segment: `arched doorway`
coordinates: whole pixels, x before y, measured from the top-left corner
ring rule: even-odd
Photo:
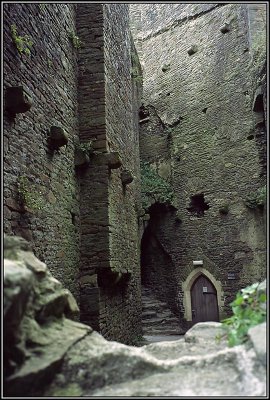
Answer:
[[[191,288],[191,296],[192,318],[192,323],[194,324],[199,322],[210,321],[219,321],[219,313],[217,299],[217,294],[216,290],[214,286],[208,278],[205,275],[201,274],[196,278]]]
[[[182,289],[184,296],[183,300],[184,310],[184,316],[185,320],[189,322],[193,321],[192,312],[193,308],[192,307],[191,298],[192,288],[198,278],[202,276],[208,279],[207,284],[210,282],[216,294],[216,298],[218,309],[218,314],[221,319],[225,316],[223,315],[224,299],[224,291],[223,293],[221,282],[216,280],[214,276],[204,267],[198,267],[193,270],[190,273],[187,277],[185,281],[182,282]],[[208,285],[203,286],[208,288]],[[210,284],[209,287],[210,289]]]

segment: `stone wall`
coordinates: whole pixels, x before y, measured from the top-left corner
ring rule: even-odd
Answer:
[[[131,78],[132,44],[129,28],[128,10],[126,6],[118,5],[108,5],[89,4],[78,7],[77,22],[78,34],[83,43],[79,53],[79,94],[80,116],[80,139],[82,143],[93,142],[94,154],[90,155],[90,165],[78,168],[80,183],[81,213],[81,263],[80,267],[81,309],[81,320],[99,331],[107,338],[129,343],[133,341],[140,333],[140,278],[137,217],[139,184],[138,105],[140,92],[139,85]],[[126,184],[122,179],[125,172],[134,178],[131,183]]]
[[[77,51],[69,37],[71,32],[76,32],[75,21],[76,6],[71,4],[10,4],[3,5],[4,17],[4,84],[3,82],[5,106],[8,106],[7,88],[11,87],[22,86],[32,98],[33,104],[30,110],[24,113],[16,114],[15,118],[5,110],[4,115],[4,231],[9,234],[20,235],[31,242],[36,255],[47,264],[51,272],[68,287],[78,300],[79,230],[79,190],[74,168],[74,143],[78,134],[77,97]],[[52,125],[62,127],[68,135],[68,144],[57,151],[49,150],[47,139]],[[19,52],[13,42],[11,30],[12,24],[17,28],[17,37],[28,35],[33,43],[29,55]],[[26,201],[21,201],[19,197],[23,197]],[[18,185],[21,192],[20,196],[18,190]]]
[[[183,316],[184,310],[182,284],[194,268],[193,260],[203,260],[203,266],[222,286],[222,301],[225,307],[220,307],[220,317],[230,311],[229,305],[238,289],[256,280],[263,280],[266,272],[265,258],[266,254],[263,214],[258,208],[252,210],[246,206],[245,200],[253,191],[265,186],[265,177],[261,174],[260,157],[255,141],[249,139],[256,129],[252,109],[253,86],[251,80],[247,9],[246,5],[223,4],[199,5],[170,5],[174,10],[173,18],[169,14],[168,5],[141,5],[141,18],[143,30],[140,34],[142,41],[142,61],[144,72],[143,103],[150,112],[150,120],[140,124],[140,149],[142,158],[151,163],[162,177],[161,164],[166,172],[163,176],[172,186],[175,196],[175,205],[178,209],[177,213],[165,213],[161,216],[150,219],[149,226],[155,226],[155,239],[171,258],[174,268],[174,292],[177,291],[176,310]],[[165,281],[161,279],[156,287],[157,293],[165,293]],[[165,265],[160,264],[161,276]]]
[[[104,161],[102,154],[106,152],[107,147],[105,113],[105,90],[104,61],[103,6],[98,4],[86,4],[78,6],[77,21],[78,34],[83,44],[79,51],[79,77],[78,81],[79,93],[78,99],[79,103],[80,142],[85,143],[92,141],[96,153],[91,156],[89,165],[78,166],[78,174],[80,182],[81,243],[80,252],[80,284],[81,306],[81,321],[90,325],[95,329],[99,330],[99,290],[97,286],[97,269],[103,267],[109,267],[109,249],[108,244],[109,238],[108,215],[108,167]]]
[[[33,99],[33,105],[28,112],[17,114],[14,121],[10,112],[5,115],[5,232],[22,236],[31,242],[36,255],[47,263],[50,270],[73,294],[80,303],[80,320],[102,333],[106,338],[129,343],[134,342],[140,333],[140,281],[138,227],[138,210],[140,206],[140,183],[138,129],[138,111],[141,82],[132,77],[133,62],[138,58],[130,35],[128,9],[126,5],[83,4],[77,5],[5,4],[5,87],[23,86]],[[48,142],[48,137],[52,124],[64,128],[68,135],[68,144],[57,151],[52,150]],[[18,40],[24,44],[28,34],[33,42],[29,55],[19,53],[12,41],[11,24],[16,24]]]
[[[110,170],[108,192],[109,190],[109,231],[110,269],[118,275],[119,283],[113,288],[103,288],[101,293],[103,298],[101,309],[101,331],[105,337],[118,337],[122,341],[127,342],[128,334],[134,338],[140,334],[141,302],[138,231],[137,211],[140,205],[138,194],[140,190],[138,116],[138,99],[140,82],[132,78],[132,60],[135,56],[129,26],[128,6],[117,4],[104,5],[104,52],[105,74],[106,122],[106,131],[109,152],[118,153],[122,163],[120,168]]]

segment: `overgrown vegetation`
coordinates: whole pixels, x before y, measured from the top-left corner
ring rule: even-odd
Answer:
[[[143,162],[141,165],[141,181],[142,201],[142,205],[145,210],[148,210],[151,204],[158,203],[172,204],[173,200],[173,192],[171,187],[168,182],[161,178],[153,168],[149,165],[151,164]]]
[[[31,49],[33,45],[33,43],[29,35],[22,36],[18,35],[17,28],[15,24],[12,24],[11,27],[11,33],[13,41],[17,49],[20,54],[25,54],[29,56],[31,53]]]
[[[266,185],[262,187],[253,192],[246,198],[245,203],[246,206],[252,209],[261,208],[263,208],[266,202]]]
[[[235,300],[231,303],[233,314],[232,316],[222,321],[223,325],[226,330],[226,335],[228,339],[228,344],[230,347],[241,344],[247,341],[248,338],[247,333],[250,327],[254,326],[266,321],[266,294],[258,291],[259,282],[245,288],[238,292]]]
[[[81,151],[85,154],[89,156],[93,153],[94,149],[93,151],[93,142],[91,141],[87,141],[89,142],[77,144],[76,146],[76,150],[80,150]]]
[[[44,200],[43,196],[42,191],[38,191],[30,181],[25,175],[23,175],[18,178],[18,188],[19,198],[21,202],[22,202],[24,206],[33,211],[38,211],[44,208]]]
[[[78,49],[82,46],[82,42],[79,37],[80,36],[74,35],[76,34],[72,31],[71,30],[68,34],[68,36],[74,48]]]

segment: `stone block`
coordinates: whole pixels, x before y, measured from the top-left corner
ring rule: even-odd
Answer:
[[[61,147],[67,145],[68,141],[68,136],[67,134],[62,127],[56,126],[51,126],[50,130],[50,134],[48,139],[49,145],[52,149],[58,150]]]
[[[198,47],[196,45],[192,45],[187,51],[190,56],[194,54],[198,51]]]
[[[10,115],[14,117],[15,115],[19,113],[24,113],[31,109],[32,104],[32,100],[29,94],[26,93],[25,89],[21,86],[17,87],[8,87],[6,90],[6,108]]]
[[[121,167],[122,165],[122,161],[118,152],[110,152],[112,153],[107,153],[104,155],[106,159],[107,164],[110,169],[117,169]]]
[[[75,151],[74,158],[74,162],[76,167],[89,164],[90,160],[89,155],[81,149],[76,149]]]
[[[131,172],[127,170],[123,170],[121,173],[121,179],[122,183],[124,186],[129,184],[133,182],[134,179],[132,174]]]
[[[220,32],[224,34],[230,31],[231,29],[229,24],[227,23],[226,23],[220,28]]]

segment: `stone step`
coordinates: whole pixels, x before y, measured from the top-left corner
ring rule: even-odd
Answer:
[[[168,307],[167,303],[150,302],[149,303],[145,302],[142,301],[142,308],[145,309],[149,308],[153,308],[156,309],[154,308],[163,309],[168,308]]]
[[[145,325],[155,325],[162,324],[165,320],[161,318],[156,317],[154,318],[142,320],[142,324]]]
[[[166,324],[159,321],[154,321],[154,322],[150,320],[144,320],[146,321],[142,321],[142,326],[144,330],[149,329],[160,329],[162,330],[167,329],[180,330],[179,325],[173,324]]]
[[[157,312],[153,310],[146,310],[148,311],[143,311],[142,314],[142,319],[147,319],[157,316]]]
[[[177,317],[173,314],[169,308],[167,303],[156,298],[152,290],[148,288],[142,288],[142,323],[143,331],[145,335],[149,334],[158,335],[176,335],[181,334],[179,323]]]
[[[175,330],[163,329],[154,329],[150,330],[150,329],[146,331],[143,330],[143,335],[153,335],[151,336],[160,335],[168,336],[170,335],[174,336],[175,335],[180,335],[184,333],[179,330]]]

